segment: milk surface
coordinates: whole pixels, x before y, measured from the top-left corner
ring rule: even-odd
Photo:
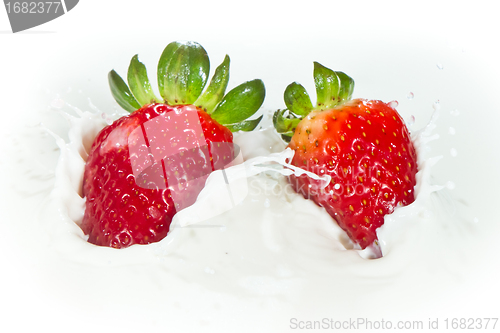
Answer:
[[[89,105],[84,112],[57,99],[48,107],[51,117],[67,119],[54,126],[34,124],[33,138],[17,138],[19,146],[35,140],[54,141],[52,152],[41,151],[56,160],[53,169],[39,170],[27,175],[26,183],[36,181],[48,194],[37,208],[36,219],[26,223],[37,228],[36,255],[41,261],[35,272],[41,278],[35,289],[41,300],[64,306],[62,319],[73,325],[74,314],[89,316],[105,328],[110,319],[128,315],[127,329],[146,327],[154,331],[164,331],[166,327],[182,327],[185,331],[208,330],[254,332],[256,327],[262,327],[264,332],[284,332],[326,318],[343,321],[358,318],[377,320],[388,318],[393,321],[416,319],[425,321],[437,311],[443,315],[452,310],[455,316],[460,307],[448,304],[457,289],[474,277],[475,258],[480,255],[477,238],[482,236],[479,220],[453,194],[453,180],[433,180],[433,167],[451,156],[434,155],[432,144],[442,139],[435,132],[440,113],[444,112],[438,104],[429,109],[428,126],[411,132],[419,157],[415,203],[397,208],[393,214],[386,216],[384,225],[378,231],[384,257],[372,261],[368,252],[354,249],[344,233],[324,210],[295,192],[288,186],[282,165],[290,153],[271,127],[235,135],[235,143],[241,147],[245,162],[226,169],[227,175],[245,180],[246,196],[231,209],[220,212],[210,199],[218,190],[217,173],[212,174],[195,204],[177,214],[167,237],[160,242],[118,250],[90,244],[79,227],[85,204],[80,191],[85,158],[97,132],[122,114],[107,115]],[[23,151],[13,153],[22,158]]]

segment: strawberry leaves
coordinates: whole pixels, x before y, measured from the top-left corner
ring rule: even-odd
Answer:
[[[313,74],[315,83],[317,98],[316,106],[314,107],[306,90],[301,84],[294,82],[287,86],[284,93],[284,99],[287,109],[276,111],[273,117],[273,123],[276,129],[282,136],[283,140],[289,142],[295,131],[297,124],[312,111],[320,111],[333,108],[343,104],[351,99],[354,87],[354,80],[344,73],[334,71],[314,61],[314,67]]]
[[[231,132],[244,131],[250,131],[254,130],[262,119],[264,115],[261,115],[261,116],[255,119],[240,122],[240,123],[225,125]]]
[[[298,124],[303,118],[298,117],[292,113],[285,109],[276,111],[273,117],[273,124],[277,131],[277,132],[281,134],[283,140],[289,143],[291,139]]]
[[[293,113],[301,116],[305,116],[310,113],[313,108],[310,98],[307,92],[303,86],[298,83],[294,82],[287,87],[284,94],[284,100],[287,107]]]
[[[222,124],[233,124],[241,122],[254,114],[262,104],[265,97],[265,90],[263,82],[258,79],[246,82],[234,88],[225,96],[211,115],[217,121]]]
[[[127,78],[130,89],[137,100],[139,104],[143,105],[152,103],[157,101],[157,99],[153,92],[148,78],[146,69],[145,65],[138,60],[138,55],[135,55],[132,59],[129,67],[128,72]]]
[[[246,131],[253,130],[263,117],[251,120],[246,120],[255,114],[262,104],[265,97],[265,88],[263,82],[258,79],[246,82],[236,87],[224,95],[229,81],[229,68],[230,60],[227,54],[224,60],[216,69],[213,77],[205,91],[203,91],[208,80],[210,68],[209,58],[206,51],[200,44],[193,42],[171,42],[164,50],[159,60],[157,71],[157,76],[159,91],[166,104],[171,105],[194,105],[210,114],[213,118],[233,131],[241,130]],[[128,86],[118,74],[113,70],[108,75],[112,95],[121,107],[130,112],[134,111],[149,103],[163,102],[161,98],[156,97],[151,87],[144,64],[139,61],[136,54],[132,59],[128,71]]]
[[[321,110],[330,109],[351,99],[354,86],[354,80],[342,72],[337,72],[325,67],[317,62],[314,62],[314,70],[313,72],[317,96],[317,104],[316,109]]]
[[[122,108],[129,112],[132,112],[136,110],[141,107],[141,106],[132,93],[125,82],[123,80],[113,69],[108,75],[108,80],[113,97]]]
[[[183,44],[179,42],[172,42],[166,46],[160,57],[159,62],[157,68],[157,75],[158,85],[160,92],[160,94],[164,94],[167,84],[166,79],[167,81],[167,70],[171,61],[172,57],[176,50]]]
[[[230,60],[228,55],[226,55],[224,60],[221,65],[218,66],[212,79],[208,87],[204,93],[195,101],[195,105],[203,106],[203,107],[207,113],[211,114],[217,105],[221,101],[224,96],[227,86],[229,79],[229,66]]]
[[[208,56],[204,48],[199,44],[192,42],[188,42],[184,44],[175,43],[177,49],[170,55],[170,49],[162,54],[160,61],[166,67],[162,71],[158,71],[158,82],[163,81],[163,86],[160,93],[165,100],[169,105],[175,105],[192,104],[200,95],[207,81],[210,66]]]

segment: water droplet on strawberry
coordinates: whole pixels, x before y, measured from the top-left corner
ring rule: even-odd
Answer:
[[[409,92],[407,96],[407,97],[408,100],[412,100],[414,97],[414,93],[413,92]]]

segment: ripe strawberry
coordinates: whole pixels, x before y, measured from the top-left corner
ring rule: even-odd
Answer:
[[[415,150],[408,131],[402,119],[391,103],[385,103],[377,100],[351,99],[355,81],[342,72],[335,72],[315,62],[314,73],[317,95],[317,106],[313,107],[306,90],[299,83],[292,83],[287,87],[284,96],[288,110],[278,110],[274,116],[275,127],[285,140],[289,140],[289,147],[295,151],[291,164],[321,175],[331,175],[331,181],[323,190],[317,181],[305,176],[290,176],[289,181],[295,190],[325,208],[347,234],[353,242],[363,249],[370,246],[381,256],[376,231],[384,222],[384,216],[393,212],[397,205],[408,205],[414,201],[415,175],[417,171],[417,159]]]
[[[252,120],[245,120],[258,110],[264,99],[265,89],[261,80],[255,80],[243,83],[224,95],[229,77],[229,57],[217,68],[207,89],[203,92],[209,72],[209,61],[206,51],[198,44],[173,42],[166,47],[160,58],[158,68],[158,83],[162,99],[156,97],[151,88],[144,65],[134,55],[128,70],[128,86],[114,70],[109,73],[109,81],[112,93],[116,101],[131,114],[123,117],[103,129],[97,136],[91,147],[85,168],[83,182],[83,194],[86,199],[86,208],[81,226],[90,243],[117,248],[127,247],[134,244],[146,244],[159,241],[167,235],[173,217],[177,211],[192,204],[203,187],[210,171],[221,169],[234,159],[236,152],[232,142],[233,138],[232,131],[242,130],[251,131],[257,126],[262,117]]]

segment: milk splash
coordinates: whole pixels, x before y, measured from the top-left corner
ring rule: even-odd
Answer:
[[[146,245],[134,245],[120,250],[89,244],[80,227],[85,203],[81,191],[82,176],[87,153],[97,132],[112,121],[97,110],[83,112],[65,105],[57,109],[74,115],[64,114],[69,123],[68,139],[64,140],[54,134],[60,151],[54,177],[54,187],[44,204],[36,223],[41,226],[44,242],[37,250],[45,260],[54,288],[44,288],[53,293],[61,292],[60,298],[83,309],[94,309],[97,299],[137,319],[138,303],[146,318],[159,318],[158,327],[182,327],[202,313],[210,324],[218,325],[233,317],[240,323],[251,318],[268,318],[267,324],[277,332],[294,316],[351,318],[353,314],[368,314],[381,317],[399,312],[403,301],[429,309],[429,301],[452,290],[464,276],[463,263],[467,250],[477,237],[477,225],[462,212],[460,204],[443,184],[436,185],[431,173],[432,167],[441,158],[431,150],[439,137],[436,132],[439,109],[436,103],[433,118],[423,130],[411,132],[419,158],[415,203],[404,207],[397,207],[394,213],[385,217],[385,223],[377,232],[383,256],[373,261],[373,252],[357,250],[345,233],[324,209],[291,189],[285,176],[292,172],[303,172],[285,165],[291,154],[272,128],[252,132],[235,134],[235,142],[246,155],[244,163],[225,169],[229,187],[220,187],[222,171],[211,173],[196,203],[175,215],[169,234],[161,241]],[[229,192],[242,199],[230,203],[229,207],[218,207],[211,201],[222,192]],[[55,133],[63,133],[66,128],[56,128]]]
[[[330,177],[326,175],[319,176],[289,164],[294,152],[288,148],[280,152],[252,158],[243,163],[210,173],[204,188],[193,205],[182,210],[175,215],[171,225],[171,230],[165,239],[157,243],[141,246],[133,246],[132,248],[148,248],[157,255],[165,255],[173,250],[172,244],[177,243],[179,229],[198,225],[215,218],[241,204],[249,194],[248,180],[263,174],[275,173],[284,176],[305,174],[310,177],[321,181],[323,189],[329,183]],[[86,158],[94,137],[105,126],[113,120],[93,107],[94,111],[84,111],[71,107],[77,116],[59,110],[69,122],[68,143],[47,129],[55,138],[61,152],[55,173],[55,185],[50,197],[51,204],[55,204],[57,208],[66,218],[64,223],[57,225],[51,222],[52,234],[72,234],[83,240],[87,239],[79,227],[84,213],[85,201],[81,194],[82,177]],[[419,170],[417,174],[416,199],[414,203],[405,207],[397,207],[393,214],[385,216],[385,223],[377,232],[381,248],[368,248],[362,251],[345,238],[339,242],[359,253],[362,258],[377,258],[391,251],[392,245],[404,230],[409,216],[419,216],[425,214],[431,194],[445,188],[440,185],[431,185],[431,168],[443,156],[428,157],[430,142],[439,138],[438,134],[433,134],[439,114],[439,106],[436,102],[432,118],[426,127],[419,131],[412,132],[412,139],[417,150]],[[273,131],[262,131],[261,135],[272,135]],[[271,205],[268,197],[265,208]],[[114,119],[124,114],[115,114]],[[245,142],[240,143],[244,151]],[[279,197],[284,193],[278,193]]]

